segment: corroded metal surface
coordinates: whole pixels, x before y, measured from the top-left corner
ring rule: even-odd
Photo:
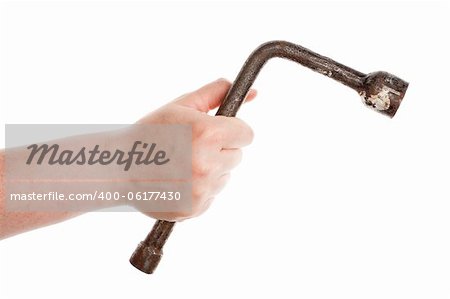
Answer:
[[[399,106],[409,84],[398,77],[385,72],[376,72],[367,75],[337,62],[327,57],[318,54],[310,50],[295,44],[284,41],[271,41],[260,46],[250,55],[239,73],[217,113],[218,115],[235,116],[249,90],[261,69],[268,60],[275,57],[289,59],[352,88],[360,94],[366,104],[383,114],[393,117]]]
[[[154,225],[151,231],[147,236],[145,240],[140,243],[132,255],[130,259],[130,263],[138,269],[145,273],[150,274],[155,270],[159,263],[161,259],[162,255],[162,248],[170,235],[175,224],[175,222],[166,221],[158,220]]]
[[[322,74],[354,89],[363,98],[363,103],[377,111],[390,117],[394,116],[403,98],[408,86],[407,82],[391,74],[384,72],[378,72],[367,74],[362,73],[339,63],[329,58],[320,55],[296,44],[284,41],[271,41],[260,46],[249,56],[215,115],[232,117],[236,115],[249,90],[261,69],[268,60],[275,57],[279,57],[291,60]],[[145,240],[141,242],[129,261],[138,269],[149,274],[155,270],[162,256],[162,248],[169,236],[176,222],[158,220]]]

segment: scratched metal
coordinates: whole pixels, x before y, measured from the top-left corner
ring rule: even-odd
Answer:
[[[357,91],[366,105],[383,114],[393,117],[400,105],[408,86],[407,82],[387,72],[377,72],[365,74],[337,62],[298,45],[284,41],[272,41],[261,45],[249,56],[239,73],[218,110],[216,115],[232,117],[236,115],[248,92],[265,63],[271,58],[280,57],[294,61],[321,74],[333,79]],[[145,240],[140,243],[130,260],[135,267],[144,272],[150,274],[155,270],[162,256],[162,248],[167,240],[176,222],[158,220]]]
[[[162,220],[158,220],[154,225],[151,231],[147,236],[145,240],[140,243],[132,255],[130,259],[130,263],[135,267],[145,273],[150,274],[155,270],[159,263],[162,257],[162,248],[167,240],[175,224],[175,222],[166,221]]]

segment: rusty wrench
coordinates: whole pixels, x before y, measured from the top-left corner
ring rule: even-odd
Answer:
[[[255,79],[261,69],[268,60],[274,57],[279,57],[289,59],[342,83],[357,91],[366,105],[383,114],[393,117],[400,105],[408,86],[407,82],[387,72],[376,72],[368,74],[362,73],[293,43],[282,41],[272,41],[261,45],[249,56],[223,101],[216,114],[233,118],[237,113]],[[158,220],[144,241],[140,243],[130,258],[131,265],[148,274],[152,274],[161,260],[163,247],[173,229],[175,222]]]

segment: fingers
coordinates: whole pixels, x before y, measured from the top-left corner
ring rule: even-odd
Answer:
[[[151,117],[163,122],[186,123],[192,125],[192,208],[185,211],[163,213],[155,212],[148,215],[161,219],[178,221],[200,215],[211,205],[212,200],[225,186],[230,176],[230,171],[238,165],[242,158],[242,147],[249,145],[253,139],[253,131],[245,122],[237,118],[221,116],[214,116],[205,114],[220,105],[227,93],[231,85],[226,79],[220,79],[206,85],[195,91],[182,96],[171,103],[177,104],[165,106]],[[245,102],[253,100],[256,96],[256,90],[250,89],[246,97]],[[185,109],[179,105],[193,109]]]
[[[192,215],[189,215],[187,218],[194,216],[198,216],[204,213],[210,206],[214,200],[215,196],[221,192],[224,189],[230,178],[230,173],[229,172],[223,174],[214,180],[213,180],[209,183],[210,187],[210,193],[204,199],[200,201],[194,202],[192,212],[191,210]]]
[[[221,168],[219,175],[220,176],[221,176],[226,173],[227,173],[233,169],[241,162],[242,158],[242,150],[240,149],[224,149],[219,152],[218,157],[222,163]]]
[[[221,116],[215,116],[216,123],[217,129],[217,138],[220,138],[219,142],[222,149],[235,149],[247,146],[252,142],[254,137],[254,133],[250,126],[249,126],[243,121],[241,119]]]
[[[250,89],[246,97],[245,102],[246,103],[252,101],[257,95],[257,90],[255,89]]]
[[[218,107],[222,102],[231,86],[231,84],[228,80],[221,78],[206,85],[200,88],[195,91],[185,95],[175,100],[175,103],[188,107],[195,109],[201,112],[208,112]],[[248,102],[254,99],[257,95],[257,91],[253,89],[250,89],[246,97],[245,102]]]
[[[206,85],[197,90],[182,97],[175,102],[178,104],[192,108],[202,112],[207,112],[219,106],[222,100],[225,96],[227,92],[231,85],[231,83],[224,79],[219,79]]]

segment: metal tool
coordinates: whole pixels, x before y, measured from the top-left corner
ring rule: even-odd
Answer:
[[[259,72],[266,62],[273,57],[279,57],[289,59],[346,85],[358,92],[366,105],[383,114],[393,117],[400,105],[408,86],[407,82],[387,72],[377,72],[366,74],[362,73],[293,43],[282,41],[272,41],[261,45],[249,56],[223,101],[216,114],[229,117],[234,117],[239,109]],[[144,241],[139,244],[130,259],[131,264],[140,270],[148,274],[153,273],[162,257],[162,249],[176,222],[158,220]]]

